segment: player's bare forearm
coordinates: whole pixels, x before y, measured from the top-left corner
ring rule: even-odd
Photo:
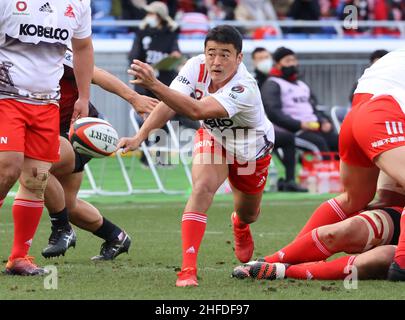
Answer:
[[[136,137],[143,141],[147,139],[151,131],[155,129],[159,129],[163,127],[176,113],[164,103],[160,102],[146,119]]]
[[[170,88],[163,84],[157,79],[151,66],[138,60],[133,60],[133,64],[131,64],[131,68],[128,73],[135,76],[135,79],[130,82],[144,87],[152,91],[160,100],[164,102],[172,109],[176,112],[186,116],[194,120],[201,120],[209,118],[218,118],[227,117],[228,113],[224,108],[215,98],[209,97],[199,100],[194,99],[184,94]]]
[[[200,102],[197,100],[187,96],[168,87],[159,81],[149,88],[156,96],[168,106],[176,112],[180,114],[184,115],[194,120],[201,120],[201,109]]]
[[[175,114],[169,107],[162,102],[160,102],[154,110],[146,120],[142,126],[139,132],[132,138],[126,137],[121,138],[117,146],[117,150],[122,150],[123,153],[126,153],[132,150],[138,149],[142,142],[148,138],[149,134],[153,129],[157,129],[163,127],[166,122]]]
[[[102,69],[95,66],[93,74],[92,83],[98,85],[103,89],[120,97],[128,102],[141,115],[152,112],[155,107],[159,101],[153,98],[145,96],[139,94],[118,78],[112,74],[107,71]]]
[[[109,92],[117,95],[127,101],[138,94],[132,90],[122,81],[118,78],[107,71],[96,66],[95,65],[93,74],[92,83],[98,85],[103,89]]]
[[[74,54],[74,72],[79,94],[79,99],[88,101],[90,97],[90,86],[93,75],[94,63],[94,54],[92,42],[91,37],[81,39],[72,39],[72,47]]]

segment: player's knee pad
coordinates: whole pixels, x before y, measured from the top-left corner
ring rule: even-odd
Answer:
[[[373,210],[367,211],[355,216],[361,219],[366,223],[368,230],[368,239],[366,244],[363,250],[363,252],[367,251],[375,247],[385,245],[390,243],[393,236],[394,230],[394,226],[392,221],[388,214],[384,210],[377,209]]]
[[[44,195],[44,192],[46,188],[50,173],[47,169],[39,167],[31,167],[23,170],[20,177],[20,184],[26,189],[32,193],[34,193],[39,199],[43,199]]]

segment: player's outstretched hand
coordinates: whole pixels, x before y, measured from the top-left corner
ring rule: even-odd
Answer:
[[[72,113],[71,123],[72,123],[78,119],[80,118],[87,117],[89,112],[89,101],[84,99],[80,99],[80,98],[75,102],[74,106],[73,115]]]
[[[128,74],[132,75],[136,78],[135,79],[130,81],[132,83],[150,89],[158,82],[153,69],[150,65],[142,62],[138,60],[133,60],[133,62],[130,67],[132,68],[128,70]]]
[[[159,100],[147,96],[141,95],[138,94],[129,101],[132,106],[136,112],[142,116],[143,116],[152,112],[155,107],[159,102]]]
[[[123,154],[128,153],[126,152],[132,151],[138,148],[140,145],[142,141],[139,141],[136,136],[134,137],[124,137],[120,139],[118,143],[116,152],[119,152]]]

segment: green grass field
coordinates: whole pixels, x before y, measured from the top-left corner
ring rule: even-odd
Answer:
[[[50,224],[46,213],[44,214],[31,250],[39,265],[55,265],[58,273],[58,290],[48,290],[44,289],[44,278],[36,277],[13,277],[0,274],[0,299],[42,299],[46,300],[59,299],[122,299],[183,300],[252,299],[257,300],[272,299],[405,299],[405,283],[392,283],[385,281],[360,281],[357,289],[347,290],[341,281],[307,281],[287,280],[270,282],[232,279],[230,275],[234,266],[238,264],[232,249],[233,244],[230,216],[232,209],[231,195],[218,196],[209,213],[207,229],[200,251],[199,262],[199,288],[175,288],[176,273],[181,262],[180,221],[183,207],[187,198],[183,196],[168,196],[158,195],[146,197],[139,195],[129,197],[97,197],[88,199],[99,208],[105,216],[124,228],[132,236],[133,242],[129,255],[120,255],[116,261],[94,264],[89,258],[98,253],[102,241],[91,234],[77,229],[78,239],[77,247],[68,251],[65,257],[49,260],[42,259],[40,252],[47,242]],[[327,196],[320,196],[281,194],[265,194],[260,220],[252,226],[256,244],[255,258],[274,251],[292,240],[313,210]],[[0,221],[0,258],[5,264],[12,242],[13,230],[11,216],[10,198],[1,210]]]
[[[64,258],[46,260],[41,257],[40,251],[47,241],[49,230],[49,223],[46,215],[44,215],[31,250],[40,265],[53,265],[57,267],[58,275],[58,290],[44,290],[44,278],[0,276],[0,299],[162,299],[166,300],[241,299],[405,299],[405,284],[395,284],[384,281],[361,281],[357,290],[346,290],[341,281],[297,281],[293,280],[266,282],[262,281],[238,280],[230,278],[232,268],[238,264],[232,249],[232,233],[229,217],[231,209],[231,201],[222,196],[210,210],[206,234],[200,250],[199,265],[199,288],[175,288],[176,273],[181,261],[180,219],[184,201],[166,202],[97,204],[97,200],[93,201],[108,218],[125,228],[134,239],[129,255],[120,255],[116,261],[96,264],[90,261],[90,257],[98,253],[101,240],[88,233],[78,230],[78,246],[74,249],[70,249]],[[273,200],[271,195],[265,197],[261,219],[252,227],[256,243],[255,256],[261,256],[277,249],[291,240],[320,200]],[[9,252],[13,232],[9,205],[2,209],[0,229],[0,258],[5,261]]]

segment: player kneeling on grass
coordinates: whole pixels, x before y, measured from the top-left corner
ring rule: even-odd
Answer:
[[[83,172],[85,164],[90,161],[92,157],[77,153],[67,139],[67,135],[73,110],[73,103],[76,99],[77,89],[72,67],[73,58],[69,49],[66,53],[64,63],[65,71],[60,83],[61,89],[60,112],[60,136],[61,143],[60,162],[54,163],[50,171],[51,175],[45,193],[45,205],[49,211],[52,225],[52,232],[50,236],[48,246],[42,251],[42,255],[47,258],[64,255],[67,249],[76,244],[76,235],[69,222],[105,240],[101,248],[100,254],[92,258],[92,260],[112,260],[123,252],[128,252],[132,240],[125,231],[108,220],[100,214],[99,210],[87,202],[77,197],[83,177]],[[127,101],[141,114],[151,112],[158,101],[138,94],[117,78],[104,70],[95,67],[92,82],[100,87],[121,97]],[[90,103],[89,112],[90,117],[100,117],[98,111]]]
[[[215,193],[228,177],[231,184],[234,198],[234,210],[232,217],[236,256],[242,262],[249,262],[254,250],[254,242],[248,225],[257,220],[260,212],[260,205],[268,171],[274,139],[274,130],[264,111],[258,86],[253,76],[249,74],[242,60],[242,37],[236,29],[230,26],[222,25],[209,30],[205,40],[205,53],[192,58],[187,62],[169,88],[157,80],[151,67],[135,59],[128,72],[136,77],[134,83],[150,90],[162,101],[149,116],[136,136],[132,138],[123,138],[118,145],[125,152],[136,149],[148,136],[152,129],[161,128],[176,112],[197,120],[202,120],[201,127],[196,134],[192,171],[192,193],[185,208],[182,219],[182,242],[183,263],[175,286],[197,286],[197,254],[205,232],[207,217],[206,213],[212,203]]]
[[[328,225],[320,226],[298,237],[288,245],[275,253],[258,260],[235,268],[232,275],[238,278],[272,279],[285,278],[330,280],[337,279],[343,279],[347,277],[352,266],[357,267],[358,279],[385,279],[394,255],[400,232],[400,222],[402,209],[405,202],[405,189],[396,187],[394,180],[383,174],[379,180],[378,199],[373,206],[380,205],[394,205],[391,207],[375,208],[364,211],[358,212],[343,221]],[[323,261],[340,251],[351,254],[361,253],[357,256],[344,256],[331,261]]]

